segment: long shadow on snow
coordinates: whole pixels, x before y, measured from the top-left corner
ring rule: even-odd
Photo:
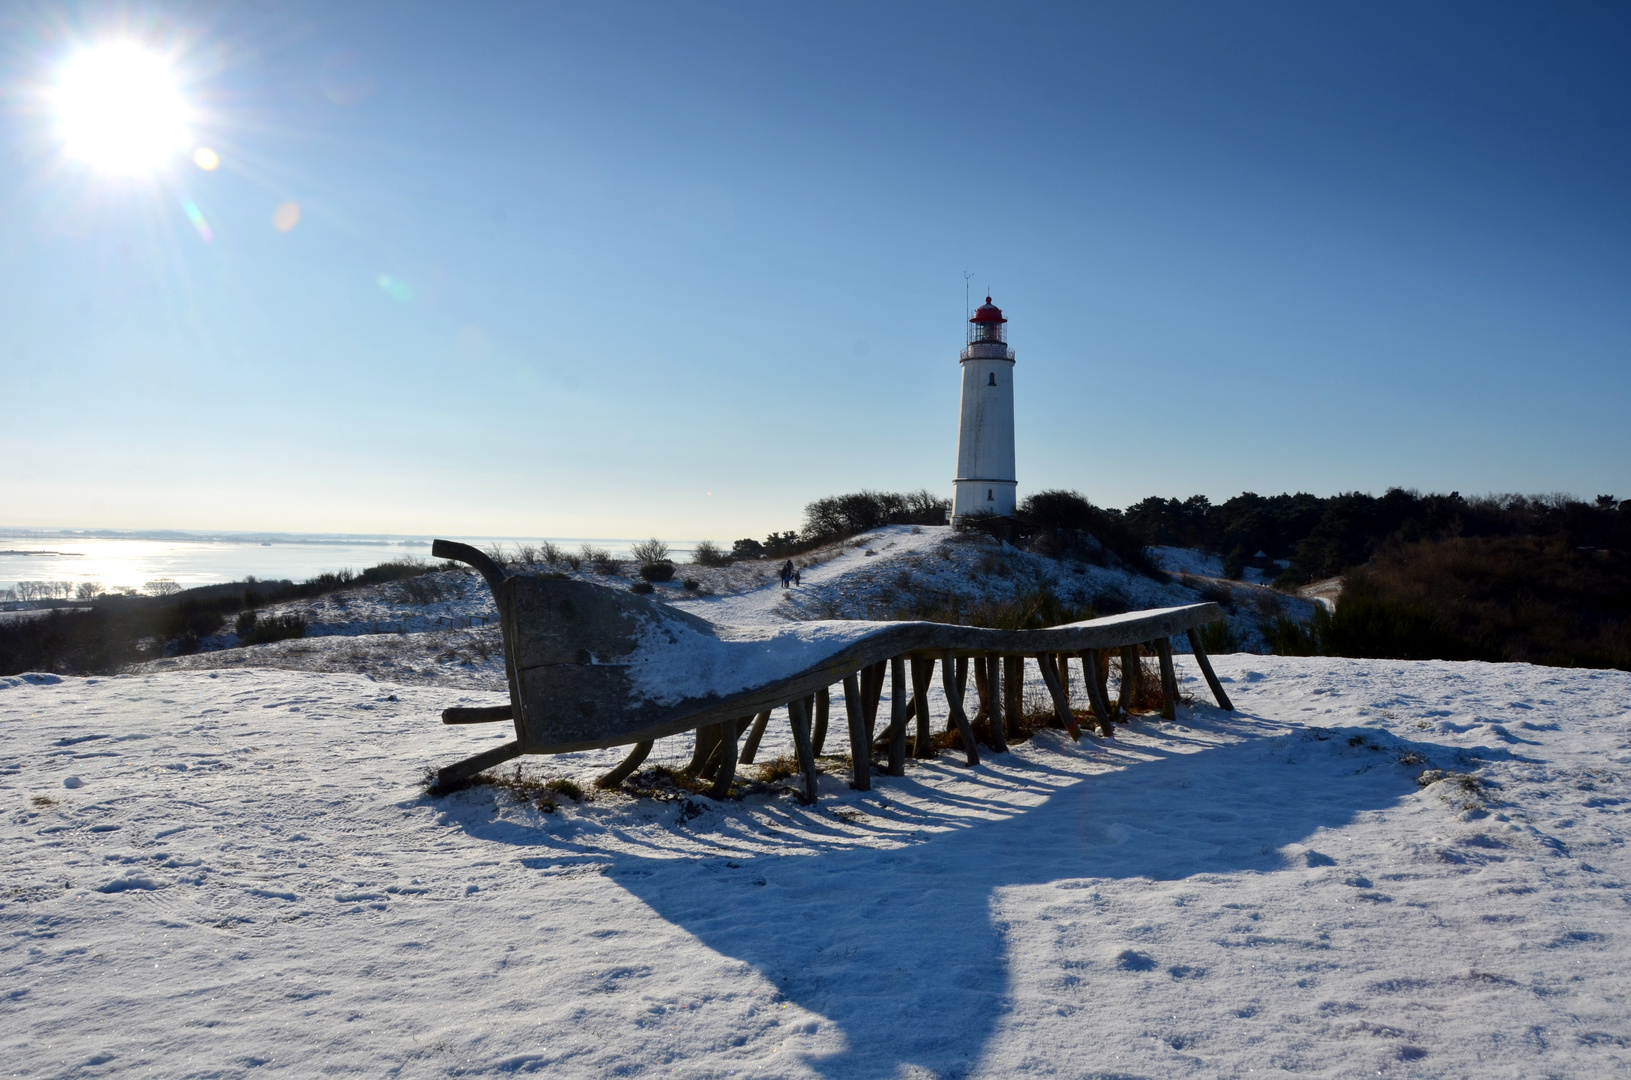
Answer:
[[[815,812],[780,800],[756,809],[780,816],[793,843],[813,855],[789,857],[750,851],[733,841],[750,838],[762,846],[767,836],[733,805],[687,820],[677,814],[674,829],[713,840],[728,857],[612,852],[494,819],[491,802],[451,799],[441,807],[456,824],[487,840],[541,849],[529,865],[599,864],[623,888],[719,953],[750,963],[797,1005],[828,1018],[847,1036],[847,1051],[808,1062],[826,1076],[872,1080],[910,1064],[942,1076],[960,1076],[974,1064],[1008,1008],[1005,928],[994,906],[997,891],[1016,886],[1090,887],[1094,879],[1177,880],[1195,875],[1274,871],[1288,865],[1281,848],[1390,804],[1410,791],[1422,766],[1401,767],[1397,758],[1410,750],[1425,762],[1445,762],[1455,750],[1398,740],[1370,728],[1311,729],[1280,737],[1251,715],[1196,708],[1183,714],[1191,728],[1224,730],[1239,741],[1208,746],[1162,725],[1142,725],[1157,746],[1105,747],[1126,763],[1102,773],[1103,751],[1066,752],[1027,761],[999,754],[1003,778],[986,777],[993,801],[982,804],[937,794],[911,777],[878,780],[874,792],[845,800],[868,813],[862,831],[893,834],[900,847],[859,847],[853,826],[831,816],[831,802]],[[1110,943],[1087,979],[1118,977],[1112,957],[1125,943]],[[1047,793],[1036,806],[1010,802],[1017,786]],[[911,808],[896,799],[914,787],[927,805]],[[1296,865],[1322,865],[1327,859],[1312,852]],[[911,767],[952,771],[944,761]],[[967,817],[975,804],[989,816]]]

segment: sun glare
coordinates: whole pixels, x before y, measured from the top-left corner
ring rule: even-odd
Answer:
[[[79,51],[64,64],[55,91],[55,113],[66,153],[104,172],[126,175],[147,173],[186,153],[189,147],[189,109],[172,70],[163,58],[133,43],[110,43]]]

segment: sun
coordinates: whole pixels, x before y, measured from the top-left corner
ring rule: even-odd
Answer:
[[[190,150],[190,108],[166,59],[134,43],[118,42],[86,48],[69,57],[62,67],[53,96],[58,130],[67,155],[108,174],[139,175],[153,172]]]

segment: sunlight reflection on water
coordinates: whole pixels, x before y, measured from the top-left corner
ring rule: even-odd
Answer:
[[[169,578],[184,587],[246,578],[306,580],[320,573],[345,569],[358,570],[400,557],[430,559],[430,538],[378,538],[286,536],[267,541],[259,537],[121,536],[84,536],[66,532],[0,531],[0,589],[12,588],[20,581],[96,582],[107,588],[125,585],[138,587],[154,579]],[[574,552],[583,542],[609,549],[616,557],[629,558],[630,539],[614,538],[531,538],[500,541],[509,550],[519,543],[540,543],[548,539]],[[672,544],[675,555],[682,558],[690,545]],[[460,538],[485,549],[491,540]]]

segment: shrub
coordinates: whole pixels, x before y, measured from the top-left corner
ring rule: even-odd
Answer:
[[[539,546],[539,556],[546,565],[556,565],[562,562],[564,553],[560,547],[552,542],[546,541]]]
[[[648,564],[668,561],[669,551],[668,544],[654,537],[645,541],[637,542],[631,546],[631,552],[636,560],[642,564]]]
[[[303,616],[295,613],[289,613],[262,618],[254,611],[245,611],[238,616],[237,623],[240,646],[251,646],[304,637],[307,629],[307,623]]]
[[[644,580],[640,580],[633,583],[630,587],[631,591],[638,594],[650,594],[654,592],[654,586],[648,581]]]
[[[665,560],[658,562],[643,562],[639,568],[639,576],[646,581],[659,582],[671,580],[675,573],[675,565],[670,561]]]
[[[808,504],[805,509],[805,523],[801,536],[811,546],[853,536],[887,524],[943,525],[951,502],[926,490],[904,493],[892,493],[863,490],[852,494],[824,497]]]
[[[692,561],[695,565],[710,567],[727,566],[731,560],[731,555],[709,540],[703,540],[698,542],[693,552]]]
[[[733,560],[755,560],[764,558],[766,553],[763,545],[757,541],[750,538],[738,539],[733,544],[731,556]]]
[[[618,571],[618,565],[607,549],[597,548],[586,543],[581,546],[580,551],[582,561],[587,562],[595,573],[605,575],[615,575]]]
[[[687,591],[695,591],[699,589],[700,583],[697,579],[691,578],[685,578],[682,583],[682,587]]]
[[[1208,654],[1225,654],[1239,651],[1240,643],[1238,637],[1224,620],[1220,619],[1200,627],[1198,633],[1202,646]]]

